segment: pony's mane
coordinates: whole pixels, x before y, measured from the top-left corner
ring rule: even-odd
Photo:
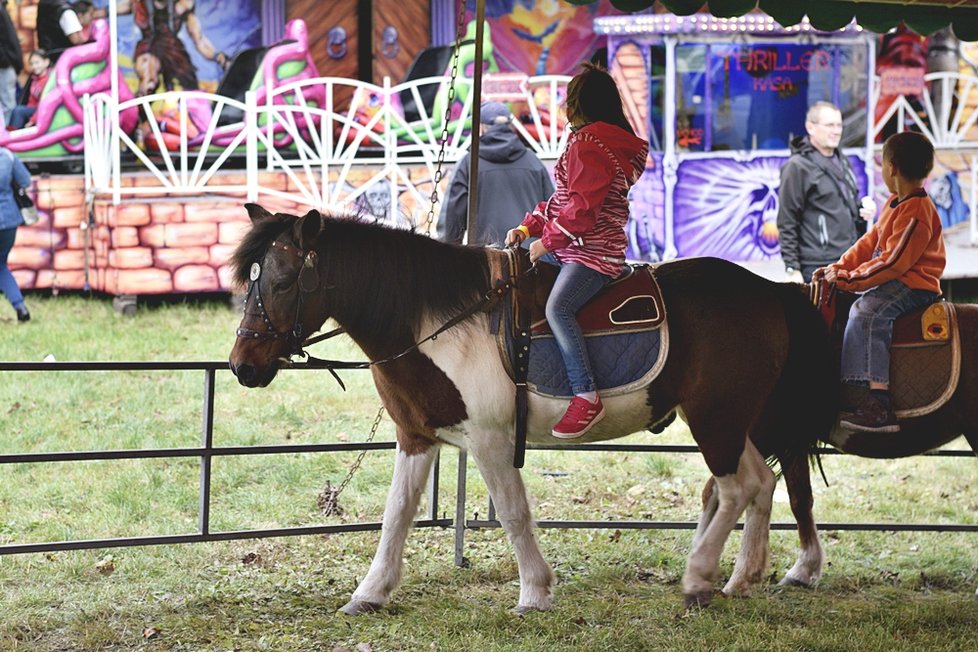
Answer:
[[[446,320],[460,313],[490,288],[488,265],[483,247],[447,244],[421,234],[376,223],[364,215],[324,214],[322,234],[317,245],[328,294],[329,314],[351,315],[361,332],[371,337],[382,338],[390,335],[392,326],[400,326],[416,331],[425,317]],[[295,216],[277,213],[273,218],[259,221],[243,238],[229,260],[234,282],[246,287],[252,263],[261,260],[273,241],[294,224]]]
[[[273,240],[286,230],[293,223],[294,217],[280,214],[276,214],[275,219],[265,220],[254,224],[252,228],[243,238],[231,256],[229,263],[234,283],[241,287],[246,287],[249,281],[250,268],[253,263],[261,260]]]
[[[489,273],[484,248],[447,244],[418,233],[354,219],[332,219],[326,218],[319,249],[327,268],[325,274],[327,284],[335,288],[329,291],[329,303],[344,314],[353,315],[360,329],[374,337],[389,336],[392,325],[403,325],[415,332],[425,316],[444,321],[460,313],[489,289]]]

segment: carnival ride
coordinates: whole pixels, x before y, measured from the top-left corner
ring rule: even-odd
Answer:
[[[63,159],[67,157],[80,157],[85,149],[83,98],[87,95],[109,92],[111,85],[111,68],[108,62],[110,49],[110,30],[105,19],[93,22],[91,42],[68,48],[57,61],[43,91],[36,110],[36,125],[6,132],[0,131],[0,145],[9,149],[24,159]],[[129,132],[136,126],[137,112],[135,108],[127,108],[119,112],[119,125],[122,130]],[[119,77],[120,100],[128,100],[133,96]]]

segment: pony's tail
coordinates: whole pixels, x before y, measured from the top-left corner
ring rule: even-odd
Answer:
[[[789,350],[779,386],[778,396],[784,421],[781,425],[785,434],[786,454],[790,456],[813,456],[819,441],[825,441],[834,425],[839,405],[838,367],[829,334],[820,315],[807,296],[807,292],[795,284],[779,284],[779,291],[783,293],[783,302],[789,333]]]

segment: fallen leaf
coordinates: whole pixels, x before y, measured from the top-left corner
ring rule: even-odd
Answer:
[[[357,652],[373,652],[372,647],[369,643],[361,642],[356,645]]]
[[[609,536],[609,542],[617,542],[621,539],[622,534],[621,530],[617,529]]]
[[[115,569],[114,558],[110,555],[96,563],[95,568],[101,575],[109,575],[113,573]]]
[[[157,637],[161,635],[161,630],[156,627],[145,627],[142,633],[144,640],[150,640]]]
[[[8,411],[8,414],[12,414],[20,409],[21,405],[19,402],[14,402]]]
[[[340,431],[336,435],[336,439],[341,442],[348,442],[349,440],[349,435],[345,432]]]
[[[244,565],[255,565],[260,566],[262,563],[262,558],[260,554],[254,552],[250,552],[243,556],[241,560]]]

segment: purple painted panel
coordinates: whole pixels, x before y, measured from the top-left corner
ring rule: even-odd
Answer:
[[[660,260],[664,239],[664,211],[665,195],[662,177],[662,152],[651,152],[649,165],[640,180],[631,190],[629,195],[630,207],[630,217],[626,226],[629,244],[626,255],[629,260],[653,262]]]
[[[776,223],[781,166],[786,159],[782,157],[762,157],[747,162],[729,159],[701,159],[684,161],[679,165],[674,201],[674,231],[678,256],[714,256],[735,261],[760,261],[779,255],[778,235]],[[861,159],[850,157],[862,193],[866,187],[865,171]]]

